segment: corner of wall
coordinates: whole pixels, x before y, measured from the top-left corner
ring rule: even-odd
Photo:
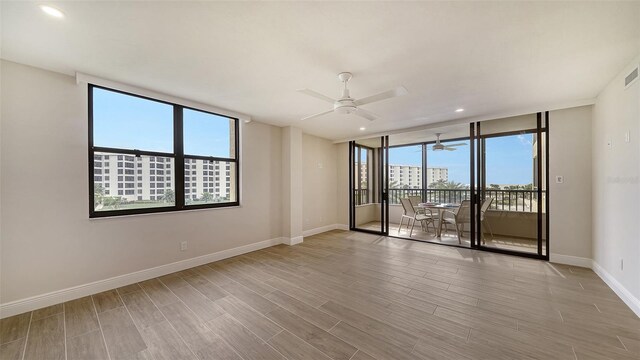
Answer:
[[[638,240],[640,224],[637,220],[637,215],[640,211],[640,135],[640,80],[626,87],[624,80],[629,71],[640,64],[640,54],[619,72],[598,95],[593,109],[592,138],[592,225],[593,242],[592,247],[594,271],[640,316],[640,244]],[[630,135],[627,142],[626,134]]]

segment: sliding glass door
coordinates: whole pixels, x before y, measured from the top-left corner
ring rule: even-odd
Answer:
[[[548,259],[549,248],[548,229],[548,113],[534,114],[411,132],[350,142],[350,229],[414,240]]]
[[[477,197],[476,206],[476,245],[480,248],[495,251],[548,259],[548,174],[547,114],[539,113],[526,116],[476,123],[475,128],[477,133],[476,146],[477,153],[476,162]]]
[[[388,146],[388,137],[378,137],[374,138],[358,140],[349,142],[350,186],[350,229],[384,235],[388,235],[388,211],[387,192],[388,174],[387,170]]]
[[[472,148],[468,123],[441,128],[391,135],[389,149],[389,235],[402,238],[465,247],[471,247],[474,226],[471,221],[476,221],[470,215],[471,188],[470,183],[472,172],[469,159]],[[447,221],[439,221],[446,217]],[[462,211],[457,213],[462,206]]]

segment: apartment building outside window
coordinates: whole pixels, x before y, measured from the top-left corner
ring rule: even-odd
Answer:
[[[238,119],[89,84],[89,157],[90,217],[98,217],[230,206],[239,205]],[[227,181],[221,184],[209,182],[209,169],[223,165],[227,168]],[[118,188],[117,194],[109,193],[108,188]],[[117,176],[101,176],[114,172]]]

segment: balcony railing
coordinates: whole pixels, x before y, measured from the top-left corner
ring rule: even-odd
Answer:
[[[489,189],[484,191],[485,198],[494,198],[489,209],[495,210],[529,212],[537,212],[538,196],[537,190],[502,190]],[[400,199],[412,196],[420,196],[423,202],[440,203],[459,203],[470,198],[470,189],[389,189],[389,204],[400,204]],[[543,191],[542,196],[545,202],[547,192]]]
[[[354,191],[354,202],[356,206],[366,204],[370,202],[369,195],[369,190],[367,189],[357,189],[355,190]]]

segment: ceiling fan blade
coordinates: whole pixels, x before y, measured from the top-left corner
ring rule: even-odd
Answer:
[[[444,150],[450,151],[454,151],[458,149],[455,148],[453,148],[446,146],[445,146]]]
[[[370,121],[372,121],[378,118],[378,116],[368,111],[358,108],[357,108],[355,112],[353,114],[364,118]]]
[[[354,102],[356,106],[364,105],[367,104],[387,99],[407,94],[409,92],[402,86],[397,87],[397,88],[390,90],[374,95],[357,100]]]
[[[458,143],[456,144],[446,144],[445,146],[449,147],[464,146],[469,145],[466,143]]]
[[[326,111],[312,115],[303,118],[300,120],[308,120],[314,118],[330,113],[331,113],[335,110],[330,110]]]
[[[308,95],[313,97],[330,103],[334,103],[336,100],[329,98],[329,97],[310,89],[299,89],[298,92]]]

